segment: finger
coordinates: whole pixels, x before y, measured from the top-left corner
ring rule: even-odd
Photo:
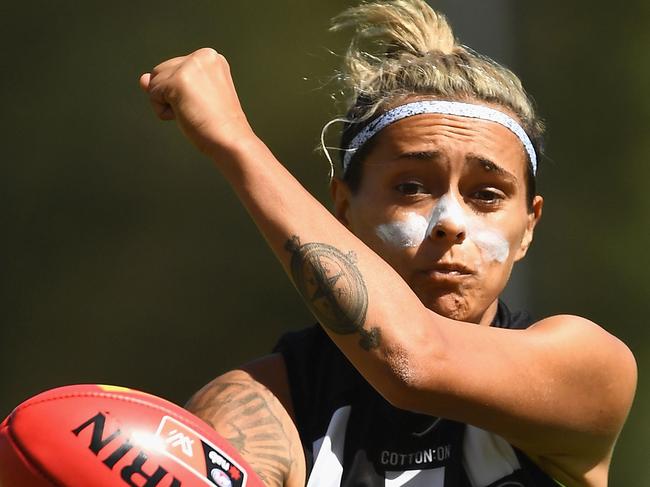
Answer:
[[[172,58],[161,63],[154,67],[151,73],[153,78],[162,72],[174,68],[183,63],[187,56],[178,57]]]
[[[150,73],[146,73],[140,77],[140,83],[144,90],[149,93],[152,98],[157,98],[160,102],[164,101],[164,96],[166,81],[174,75],[182,64],[185,58],[178,57],[164,62],[154,67]]]
[[[157,117],[161,120],[167,121],[175,119],[175,115],[172,108],[169,104],[160,102],[153,99],[150,99],[151,105]]]
[[[158,106],[163,107],[169,105],[171,101],[167,97],[170,86],[168,82],[169,78],[174,74],[167,71],[159,73],[157,77],[150,76],[146,91],[152,104],[157,114],[162,112],[164,108],[157,108]]]
[[[151,92],[152,84],[155,78],[159,78],[154,81],[159,82],[161,79],[168,78],[172,70],[183,62],[184,57],[176,57],[159,64],[155,67],[150,72],[142,74],[139,80],[139,83],[144,92]]]
[[[140,79],[140,83],[143,88],[149,95],[149,101],[157,117],[162,120],[172,120],[175,118],[173,110],[167,99],[165,97],[165,91],[164,80],[169,77],[169,72],[160,74],[154,80],[149,73],[143,74]]]

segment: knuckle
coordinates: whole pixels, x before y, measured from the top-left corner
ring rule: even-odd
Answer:
[[[178,85],[183,86],[187,86],[192,84],[194,78],[194,74],[192,69],[188,69],[187,67],[181,67],[175,74],[175,80]]]
[[[221,54],[212,48],[203,48],[198,50],[193,53],[193,57],[195,57],[195,60],[203,64],[222,66],[228,66],[226,58]]]
[[[191,77],[185,74],[181,73],[177,73],[177,75],[170,81],[169,85],[165,88],[164,93],[164,100],[174,103],[178,101],[188,90],[192,86],[192,81]]]
[[[196,54],[208,58],[216,58],[220,55],[218,53],[215,49],[207,47],[205,48],[197,49]]]

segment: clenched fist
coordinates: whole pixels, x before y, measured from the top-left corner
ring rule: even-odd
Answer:
[[[188,55],[167,60],[154,68],[151,73],[142,74],[139,85],[148,93],[154,110],[161,120],[176,120],[183,132],[199,150],[217,160],[235,150],[239,144],[255,136],[241,107],[232,79],[229,66],[225,58],[214,50],[209,48],[202,48]]]

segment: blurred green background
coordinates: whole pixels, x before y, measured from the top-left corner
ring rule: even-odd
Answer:
[[[28,0],[0,5],[1,255],[0,416],[24,399],[44,389],[70,383],[93,382],[121,384],[148,391],[182,403],[199,387],[223,371],[268,351],[281,331],[303,327],[312,320],[246,214],[209,162],[186,143],[173,124],[157,122],[137,84],[139,75],[164,59],[213,45],[229,59],[242,102],[257,133],[311,191],[327,202],[327,165],[315,150],[321,126],[334,115],[332,75],[343,51],[346,37],[327,33],[328,19],[353,2],[341,0],[252,2],[194,1],[37,2]],[[611,486],[650,486],[650,414],[647,374],[650,351],[648,324],[649,265],[650,95],[650,2],[639,0],[616,3],[592,0],[530,2],[449,0],[434,3],[448,13],[462,41],[515,67],[549,125],[548,158],[542,170],[540,188],[546,199],[544,218],[526,267],[516,278],[515,301],[525,303],[538,316],[567,312],[583,315],[599,323],[628,343],[639,361],[640,377],[636,402],[615,454]],[[485,15],[498,4],[500,15]]]

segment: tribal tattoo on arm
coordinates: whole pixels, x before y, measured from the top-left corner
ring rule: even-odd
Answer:
[[[210,424],[239,451],[267,487],[283,487],[295,462],[295,453],[288,433],[291,420],[283,406],[271,391],[242,371],[236,370],[225,374],[213,381],[195,395],[186,406],[188,410]]]
[[[320,243],[301,244],[299,237],[293,236],[284,246],[291,254],[291,272],[295,285],[312,312],[324,327],[338,335],[360,334],[359,345],[367,351],[378,347],[381,340],[380,329],[375,327],[365,328],[368,303],[368,293],[362,276],[356,265],[356,256],[353,251],[346,254],[331,245]]]

